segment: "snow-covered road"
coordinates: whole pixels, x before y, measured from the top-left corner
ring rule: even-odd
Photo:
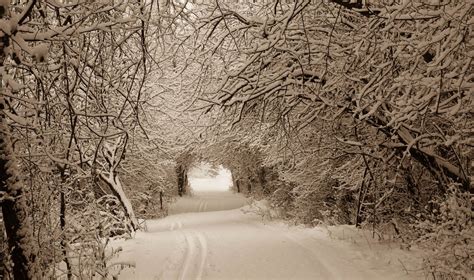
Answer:
[[[171,215],[163,219],[147,221],[147,232],[138,232],[133,240],[113,242],[113,247],[121,246],[123,250],[113,262],[134,264],[135,267],[127,268],[121,271],[118,279],[280,279],[423,279],[422,275],[414,269],[420,264],[416,255],[398,249],[395,244],[375,244],[362,232],[350,227],[337,227],[330,229],[316,228],[290,227],[280,222],[263,220],[262,217],[252,212],[248,206],[240,209],[227,210],[243,206],[246,202],[244,198],[230,193],[210,194],[197,194],[192,198],[180,199],[169,211],[180,214]]]

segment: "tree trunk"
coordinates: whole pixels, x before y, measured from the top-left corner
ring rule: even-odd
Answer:
[[[269,194],[269,193],[266,187],[266,174],[264,166],[259,169],[258,177],[259,181],[262,191],[263,194]]]
[[[400,142],[406,145],[410,145],[409,151],[412,158],[423,166],[432,174],[434,178],[438,179],[438,184],[443,191],[445,187],[443,184],[445,181],[439,172],[443,173],[454,181],[461,183],[461,190],[464,191],[474,192],[474,186],[471,184],[470,179],[464,172],[462,166],[457,166],[449,161],[451,160],[444,158],[427,148],[421,147],[412,144],[416,138],[410,133],[410,131],[402,126],[395,131],[394,132],[400,138]],[[394,133],[387,126],[388,121],[386,117],[380,114],[375,113],[365,120],[370,125],[377,128],[388,137],[392,137]],[[405,146],[393,149],[400,154],[406,150]],[[362,113],[368,113],[365,108]],[[353,113],[355,111],[350,109],[349,112]]]
[[[368,171],[368,168],[366,168],[364,172],[364,174],[362,182],[360,188],[359,188],[357,205],[355,222],[355,226],[358,227],[359,227],[362,221],[361,218],[361,209],[364,197],[365,188],[364,190],[365,179]]]
[[[27,216],[27,208],[26,199],[23,192],[23,184],[18,174],[18,164],[15,157],[10,137],[9,129],[5,119],[5,103],[4,99],[0,94],[0,182],[1,204],[5,229],[9,251],[11,255],[13,279],[33,279],[35,276],[34,265],[35,252],[32,240],[32,232],[30,222]]]
[[[183,170],[183,179],[184,177],[183,186],[183,193],[185,194],[187,193],[188,185],[188,179],[186,170]]]
[[[242,192],[240,190],[240,183],[238,178],[237,180],[232,172],[231,171],[231,175],[233,184],[237,190],[238,193]]]
[[[185,186],[187,178],[186,177],[186,171],[183,167],[182,165],[178,165],[177,169],[176,169],[178,180],[178,195],[181,196],[184,194],[185,194]]]
[[[60,243],[64,261],[66,265],[66,269],[67,279],[70,280],[72,279],[71,264],[69,260],[67,252],[66,229],[66,202],[64,186],[66,182],[66,166],[64,166],[59,168],[61,178],[60,195],[60,212],[59,216],[60,220],[60,226],[62,234]],[[68,149],[69,150],[71,146],[71,140]],[[68,157],[66,155],[66,160]]]
[[[11,267],[9,266],[10,262],[8,252],[7,238],[5,235],[5,231],[4,227],[2,222],[2,224],[0,224],[0,254],[0,279],[8,280],[9,278],[10,280],[9,275],[12,275],[11,271]]]
[[[121,183],[117,175],[112,172],[107,176],[102,173],[100,173],[101,178],[108,184],[110,189],[114,195],[118,198],[125,212],[125,214],[130,221],[132,227],[135,232],[139,227],[138,221],[135,216],[133,209],[129,200],[125,194],[122,187]]]
[[[66,203],[64,190],[61,190],[60,195],[60,225],[62,234],[62,238],[60,243],[63,255],[64,261],[66,265],[67,275],[67,279],[70,280],[72,279],[71,265],[67,254],[67,246],[65,232],[66,232],[65,227],[66,229]]]
[[[160,191],[159,195],[160,203],[160,209],[163,210],[163,191]]]

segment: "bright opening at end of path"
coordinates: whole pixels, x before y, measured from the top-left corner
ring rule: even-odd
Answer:
[[[212,192],[217,191],[221,192],[225,191],[229,191],[229,189],[232,185],[232,177],[231,172],[227,169],[220,165],[215,170],[209,163],[202,162],[189,170],[188,174],[188,178],[191,189],[195,192]]]

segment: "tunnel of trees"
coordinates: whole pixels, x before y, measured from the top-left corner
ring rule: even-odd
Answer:
[[[108,1],[0,1],[0,199],[2,211],[1,271],[5,279],[90,279],[94,274],[109,278],[107,262],[116,252],[106,251],[108,237],[129,236],[141,227],[139,220],[166,216],[169,201],[188,193],[187,171],[200,160],[222,165],[233,173],[233,190],[257,199],[267,199],[283,218],[306,225],[331,224],[350,224],[369,229],[380,238],[389,233],[406,244],[425,248],[431,253],[424,262],[427,273],[437,279],[466,279],[474,267],[473,218],[474,65],[474,4],[469,1],[396,1],[277,0],[239,1]]]

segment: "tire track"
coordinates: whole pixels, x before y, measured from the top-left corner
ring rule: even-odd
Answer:
[[[200,249],[201,255],[200,261],[201,259],[201,261],[199,265],[198,273],[196,277],[197,280],[201,280],[205,265],[207,256],[208,254],[208,248],[206,239],[203,233],[196,233],[197,237],[201,250]]]
[[[198,210],[197,212],[203,212],[204,202],[203,200],[200,200]]]
[[[345,279],[345,277],[341,277],[341,275],[335,275],[333,270],[329,269],[331,268],[330,262],[329,264],[326,259],[321,257],[321,254],[309,248],[301,241],[295,236],[291,233],[282,233],[283,237],[290,242],[295,245],[301,250],[305,252],[310,256],[313,261],[315,265],[319,265],[321,274],[324,274],[326,279]],[[319,239],[311,238],[317,241]],[[321,251],[327,251],[327,249]]]
[[[170,225],[169,229],[170,231],[182,229],[183,225],[181,221],[173,221]]]
[[[187,280],[192,279],[201,280],[204,270],[208,253],[208,246],[206,238],[203,233],[190,231],[188,232],[183,232],[186,245],[184,258],[181,267],[178,278],[180,280]]]
[[[194,252],[196,248],[195,244],[193,241],[192,236],[191,237],[189,233],[185,234],[186,248],[184,259],[181,270],[179,274],[179,278],[177,279],[181,280],[190,279],[189,276],[192,259],[195,253]]]

